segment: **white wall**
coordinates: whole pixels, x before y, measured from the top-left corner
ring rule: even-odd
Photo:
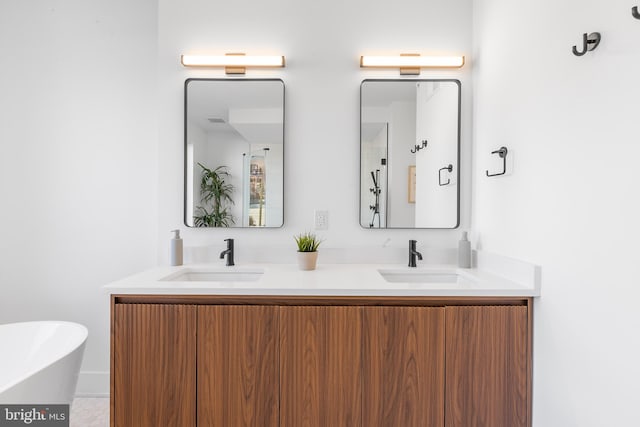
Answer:
[[[90,329],[79,387],[79,392],[108,391],[109,343],[109,299],[100,289],[104,284],[154,265],[157,233],[157,129],[155,105],[156,5],[152,0],[129,1],[69,0],[3,0],[0,4],[0,140],[2,147],[0,158],[0,223],[3,228],[0,247],[0,323],[42,319],[60,319],[81,322]]]
[[[86,0],[5,0],[0,3],[0,135],[3,149],[0,158],[0,223],[4,228],[0,250],[0,322],[56,317],[86,323],[90,331],[79,392],[108,391],[109,344],[108,301],[100,288],[106,283],[166,261],[171,229],[181,228],[186,246],[223,245],[222,239],[235,236],[239,247],[280,247],[294,250],[292,235],[312,227],[314,208],[330,211],[330,230],[322,233],[326,247],[380,246],[391,237],[391,246],[406,247],[408,238],[417,238],[421,247],[454,247],[459,233],[451,230],[362,230],[358,224],[359,138],[359,84],[364,78],[398,77],[397,71],[361,70],[357,65],[360,54],[416,52],[469,54],[471,47],[471,1],[407,0],[374,3],[365,1],[306,3],[293,0],[253,1],[245,8],[233,2]],[[285,227],[271,230],[186,230],[183,224],[183,84],[186,77],[224,77],[222,70],[186,70],[180,65],[179,54],[205,52],[219,53],[235,51],[251,53],[281,53],[287,56],[287,67],[281,70],[249,71],[248,77],[283,77],[286,86],[285,161]],[[463,83],[463,163],[469,165],[471,108],[470,67],[455,71],[423,71],[421,78],[460,78]],[[463,203],[463,228],[470,225],[470,203]],[[469,175],[464,178],[463,201],[470,198]]]
[[[419,151],[415,154],[416,174],[416,201],[415,205],[416,227],[435,227],[452,228],[456,226],[457,218],[457,189],[458,183],[456,177],[458,169],[457,161],[458,149],[458,100],[459,90],[457,84],[453,82],[442,82],[438,83],[424,83],[417,85],[416,108],[416,141],[428,140],[428,149]],[[440,170],[448,165],[453,165],[452,171]],[[445,185],[440,185],[440,174],[443,182],[449,182]]]
[[[416,107],[415,102],[392,102],[390,108],[388,155],[388,183],[387,226],[392,227],[405,227],[409,224],[415,224],[415,203],[409,203],[408,178],[409,166],[415,165],[415,155],[410,151],[416,142]]]
[[[158,263],[166,263],[170,230],[182,224],[183,82],[187,77],[224,77],[224,70],[190,70],[180,66],[180,54],[240,52],[251,54],[282,54],[286,56],[287,68],[271,70],[248,70],[247,78],[282,78],[285,83],[285,225],[282,229],[182,230],[186,247],[216,245],[212,253],[224,247],[223,238],[236,238],[237,247],[262,247],[291,248],[291,261],[295,258],[293,234],[312,229],[314,209],[329,210],[329,230],[320,233],[325,240],[324,247],[380,246],[391,237],[391,246],[406,247],[409,238],[416,238],[423,247],[455,247],[460,231],[442,230],[364,230],[359,225],[359,91],[362,79],[380,77],[399,78],[398,70],[363,70],[359,68],[359,55],[408,52],[469,54],[471,46],[471,1],[401,0],[393,3],[358,0],[347,2],[332,0],[319,3],[300,2],[296,0],[252,1],[244,8],[233,2],[204,2],[193,0],[159,0],[159,44],[160,170]],[[470,67],[459,70],[423,71],[421,78],[458,78],[462,80],[463,100],[463,163],[469,168],[470,142]],[[463,228],[470,225],[469,202],[463,205]],[[467,175],[463,181],[463,195],[469,200],[470,186]]]
[[[539,263],[543,270],[542,297],[535,302],[534,349],[534,426],[541,427],[640,426],[639,398],[640,394],[639,286],[640,262],[638,219],[640,214],[637,184],[640,180],[638,128],[640,105],[640,22],[630,16],[632,2],[619,0],[514,2],[507,0],[475,0],[474,56],[474,129],[475,133],[474,214],[480,248]],[[511,175],[497,178],[485,178],[491,150],[507,145],[514,162]],[[603,39],[598,49],[582,57],[574,57],[570,47],[581,42],[582,32],[601,31]]]
[[[187,124],[188,143],[191,147],[191,157],[187,157],[187,172],[186,170],[187,187],[192,190],[187,196],[185,207],[185,222],[192,225],[194,222],[193,217],[197,211],[196,207],[201,205],[201,196],[200,185],[202,168],[197,164],[203,159],[207,159],[208,150],[207,137],[207,132],[191,120]]]

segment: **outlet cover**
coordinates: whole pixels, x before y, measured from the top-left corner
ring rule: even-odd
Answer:
[[[327,230],[328,228],[329,218],[329,214],[327,210],[315,210],[315,230]]]

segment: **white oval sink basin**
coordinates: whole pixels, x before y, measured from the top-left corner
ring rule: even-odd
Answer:
[[[263,270],[237,270],[205,269],[194,269],[186,268],[178,272],[172,274],[159,280],[165,281],[186,282],[191,282],[195,281],[200,282],[250,282],[259,280],[262,276],[264,272]]]
[[[413,270],[406,270],[378,270],[379,274],[388,282],[393,283],[431,283],[452,284],[461,283],[462,279],[459,275],[454,272],[435,271]]]

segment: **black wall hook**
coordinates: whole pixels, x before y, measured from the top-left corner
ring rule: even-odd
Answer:
[[[421,150],[422,148],[426,148],[428,144],[428,141],[426,140],[422,140],[421,143],[423,144],[419,145],[415,145],[413,149],[409,150],[412,151],[410,152],[414,154]]]
[[[574,45],[572,49],[574,55],[578,56],[582,56],[588,52],[594,50],[599,44],[601,40],[601,34],[598,32],[594,32],[589,34],[585,33],[583,35],[583,46],[582,51],[578,51],[576,46]]]
[[[449,164],[448,166],[441,168],[440,168],[438,173],[439,175],[439,186],[445,186],[451,183],[449,177],[446,182],[443,183],[442,179],[441,178],[441,171],[446,170],[450,173],[452,172],[453,168],[452,164]]]
[[[637,19],[640,19],[640,13],[638,9],[638,6],[634,6],[632,9],[632,16]]]
[[[506,158],[508,151],[507,147],[502,146],[499,150],[493,151],[492,150],[491,154],[498,154],[501,159],[502,157],[503,161],[503,168],[502,172],[497,173],[493,174],[489,174],[489,170],[486,170],[486,176],[489,177],[504,175],[506,172]]]

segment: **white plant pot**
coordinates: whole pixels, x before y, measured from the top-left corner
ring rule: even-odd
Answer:
[[[318,256],[318,252],[316,251],[314,252],[298,252],[298,265],[301,270],[315,270]]]

